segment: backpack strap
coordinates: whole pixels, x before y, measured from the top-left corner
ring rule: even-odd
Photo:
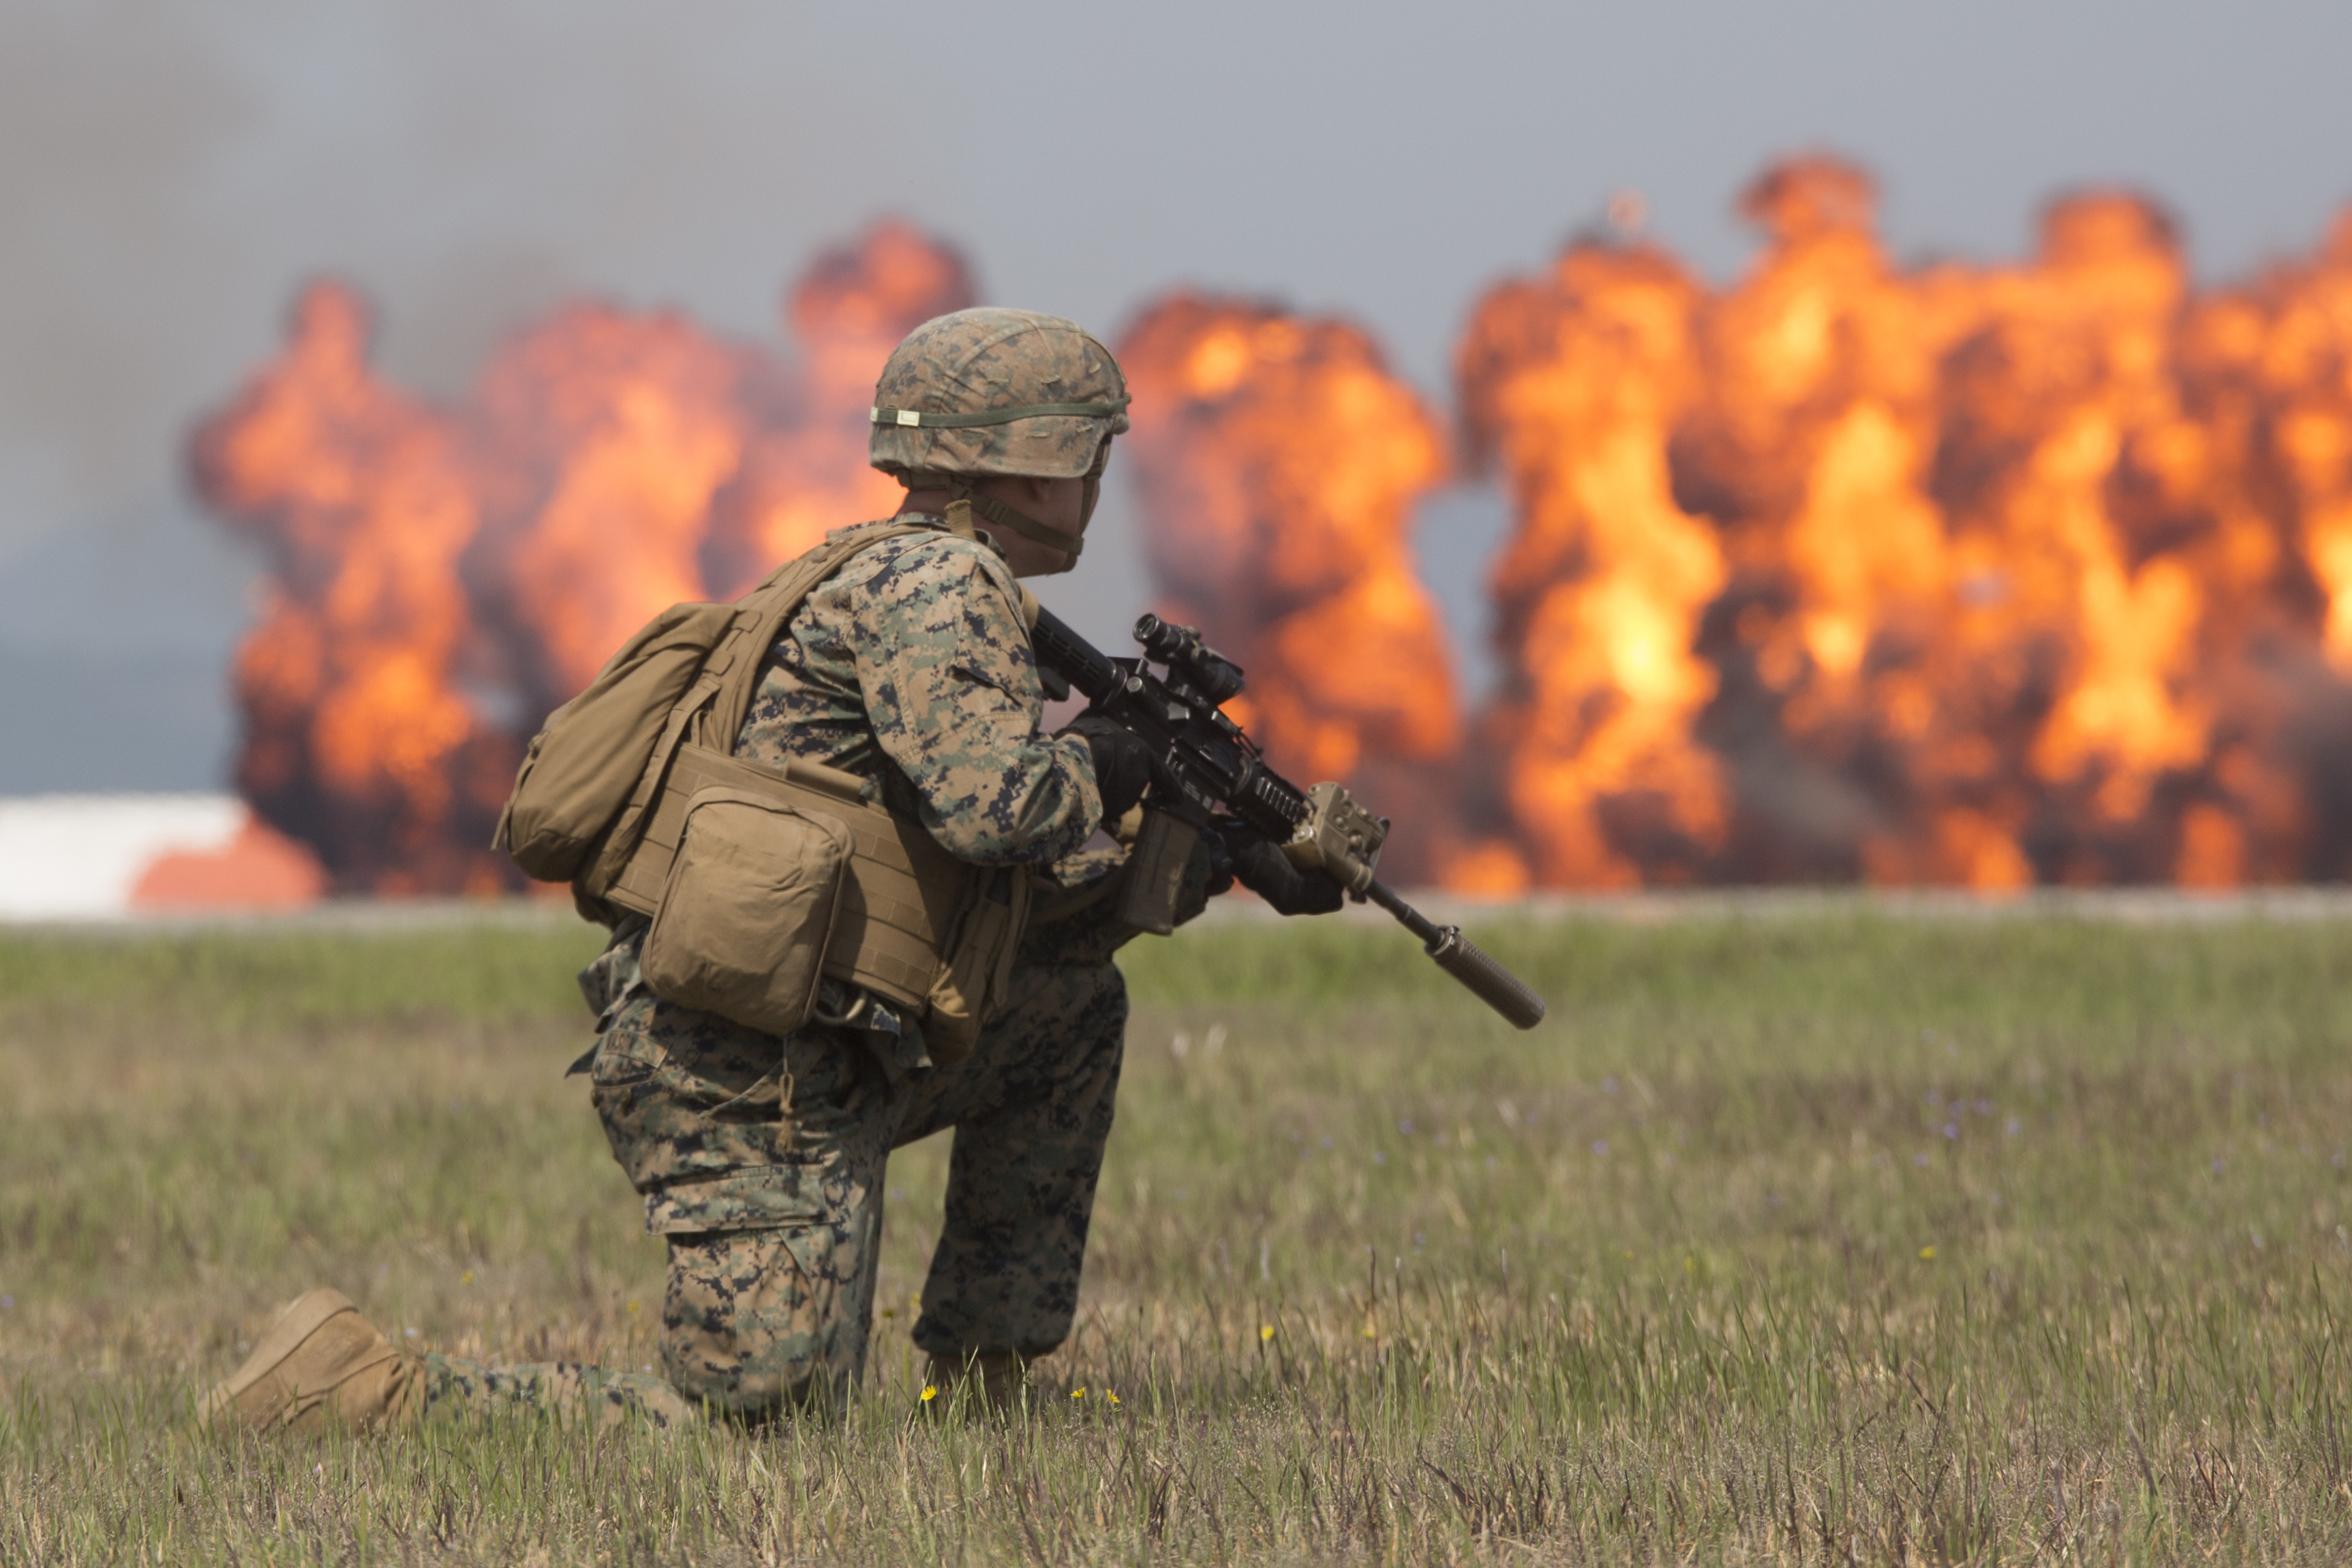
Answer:
[[[614,821],[589,865],[573,883],[575,900],[585,912],[596,909],[621,882],[660,801],[672,762],[682,745],[692,744],[731,756],[764,663],[765,653],[809,596],[863,550],[905,535],[940,532],[933,523],[892,523],[853,528],[787,563],[737,601],[732,623],[710,650],[695,682],[674,707],[628,801]]]
[[[866,549],[896,538],[941,532],[936,524],[891,522],[852,529],[782,568],[740,601],[736,625],[705,664],[705,675],[717,677],[719,685],[709,703],[708,717],[698,727],[698,743],[724,753],[733,753],[769,651],[809,596]]]

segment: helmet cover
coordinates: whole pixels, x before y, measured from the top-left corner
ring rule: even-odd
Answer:
[[[877,382],[868,449],[872,466],[902,478],[916,474],[1025,476],[1055,479],[1097,475],[1105,442],[1129,428],[1127,383],[1112,354],[1099,340],[1068,319],[1027,311],[985,307],[955,311],[919,325],[893,351]]]

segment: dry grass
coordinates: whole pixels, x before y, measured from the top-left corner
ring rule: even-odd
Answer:
[[[2351,1304],[2352,926],[2338,921],[2133,928],[2078,919],[1892,920],[1835,909],[1636,928],[1588,920],[1485,933],[1552,996],[1555,1022],[1518,1037],[1454,995],[1389,931],[1230,925],[1134,950],[1139,1009],[1078,1334],[1045,1369],[1035,1410],[1011,1425],[914,1423],[905,1307],[936,1231],[943,1147],[919,1145],[896,1161],[875,1375],[848,1420],[748,1438],[525,1419],[436,1422],[407,1434],[280,1444],[205,1437],[190,1402],[287,1295],[333,1281],[419,1346],[645,1364],[662,1261],[565,1066],[583,1042],[567,976],[590,942],[563,927],[0,940],[0,1560],[34,1562],[1970,1561],[2352,1561],[2341,1319]]]

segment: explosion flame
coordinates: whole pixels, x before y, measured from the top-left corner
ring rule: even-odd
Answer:
[[[1714,757],[1693,735],[1694,721],[1716,691],[1715,674],[1693,653],[1691,625],[1724,583],[1725,565],[1714,531],[1677,506],[1665,461],[1669,434],[1701,392],[1692,352],[1698,287],[1657,253],[1587,248],[1565,256],[1549,286],[1508,286],[1483,303],[1460,352],[1467,423],[1475,453],[1504,463],[1517,508],[1518,528],[1491,576],[1510,681],[1479,728],[1529,868],[1483,867],[1477,891],[1534,879],[1549,885],[1616,886],[1643,880],[1644,867],[1685,867],[1721,840],[1725,791]]]
[[[678,316],[579,304],[502,346],[462,404],[438,408],[391,387],[368,368],[368,310],[348,287],[315,284],[297,305],[286,350],[231,404],[202,423],[191,444],[195,487],[216,512],[269,549],[268,607],[237,653],[238,695],[247,726],[237,781],[265,821],[317,848],[339,891],[391,894],[481,892],[517,885],[514,872],[486,847],[522,745],[545,713],[580,689],[628,634],[670,602],[734,595],[835,528],[894,511],[899,488],[865,465],[866,409],[883,359],[912,325],[972,299],[968,267],[951,249],[888,222],[814,264],[791,303],[807,358],[800,367],[713,336]]]
[[[1404,821],[1389,869],[1476,894],[1718,882],[2234,884],[2352,875],[2352,213],[2316,251],[2232,288],[2194,290],[2170,220],[2145,198],[2092,191],[2053,204],[2023,264],[1898,266],[1874,234],[1872,182],[1848,163],[1811,156],[1769,170],[1741,200],[1767,243],[1743,278],[1718,292],[1646,240],[1638,194],[1612,199],[1612,232],[1478,300],[1455,359],[1464,453],[1506,486],[1517,528],[1491,570],[1501,690],[1465,718],[1437,608],[1413,569],[1412,508],[1449,471],[1440,423],[1360,328],[1252,302],[1178,293],[1146,309],[1119,346],[1136,395],[1128,441],[1162,614],[1196,625],[1251,674],[1234,711],[1293,777],[1345,779]],[[671,316],[577,304],[501,347],[464,402],[438,407],[386,384],[368,368],[366,308],[333,283],[303,294],[284,353],[194,438],[196,485],[216,511],[269,549],[268,604],[236,664],[247,731],[238,781],[266,821],[315,846],[342,891],[444,892],[513,885],[484,844],[523,737],[647,618],[673,601],[733,596],[836,527],[889,513],[899,492],[865,465],[867,401],[877,368],[905,330],[975,296],[962,258],[902,225],[886,224],[813,266],[790,304],[806,359],[793,365]]]
[[[479,630],[457,564],[479,526],[479,486],[457,421],[378,381],[367,369],[368,312],[349,289],[319,284],[300,297],[286,352],[227,409],[200,428],[191,450],[197,487],[218,513],[269,549],[266,607],[236,654],[236,685],[247,727],[236,782],[261,818],[318,848],[340,885],[395,894],[499,887],[504,877],[486,846],[520,748],[486,721],[459,688],[461,667]]]
[[[1145,542],[1164,619],[1201,626],[1207,640],[1249,672],[1249,691],[1225,708],[1263,744],[1276,768],[1302,779],[1377,778],[1374,798],[1427,822],[1448,815],[1433,767],[1449,760],[1460,741],[1451,656],[1436,604],[1415,574],[1408,539],[1413,504],[1445,471],[1442,428],[1411,389],[1389,373],[1370,339],[1343,321],[1297,319],[1272,306],[1179,294],[1147,310],[1117,348],[1135,400],[1127,452],[1145,512]]]
[[[1509,681],[1486,727],[1504,780],[1506,830],[1541,884],[1850,879],[2011,888],[2032,883],[2338,878],[2352,871],[2336,800],[2349,784],[2345,666],[2352,466],[2352,222],[2315,261],[2278,268],[2247,288],[2193,297],[2170,222],[2147,201],[2112,192],[2070,196],[2049,210],[2038,255],[2022,267],[1893,267],[1871,233],[1872,185],[1852,166],[1816,157],[1774,169],[1743,200],[1769,244],[1740,284],[1714,298],[1657,250],[1579,244],[1545,277],[1506,284],[1480,303],[1457,360],[1473,451],[1500,465],[1517,510],[1517,531],[1494,574]]]

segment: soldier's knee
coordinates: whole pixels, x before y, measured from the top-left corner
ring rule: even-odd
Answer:
[[[837,1282],[806,1267],[789,1230],[767,1230],[673,1235],[668,1284],[664,1304],[662,1354],[667,1380],[686,1399],[737,1419],[758,1420],[794,1410],[839,1408],[862,1373],[865,1333],[846,1310],[849,1293]]]

